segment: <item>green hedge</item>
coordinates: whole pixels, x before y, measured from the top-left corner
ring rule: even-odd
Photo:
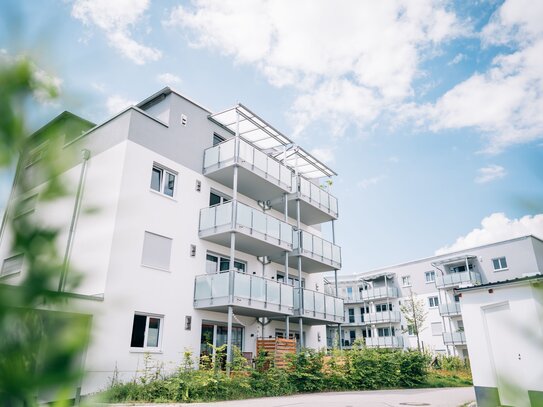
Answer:
[[[195,371],[190,364],[185,363],[176,374],[168,377],[162,377],[161,373],[145,371],[138,379],[128,383],[113,383],[105,395],[105,401],[112,402],[140,401],[145,402],[188,402],[241,399],[254,397],[275,396],[299,393],[345,390],[361,390],[423,386],[427,378],[430,359],[428,355],[414,351],[360,348],[347,351],[335,351],[328,355],[308,349],[290,356],[287,369],[278,369],[270,365],[272,360],[263,355],[258,356],[255,369],[233,361],[233,373],[229,376],[217,367],[206,363],[206,367]]]

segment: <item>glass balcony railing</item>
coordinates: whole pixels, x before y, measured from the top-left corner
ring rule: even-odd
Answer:
[[[289,250],[292,248],[293,236],[293,228],[289,224],[242,203],[234,201],[229,202],[201,209],[200,213],[199,228],[200,236],[204,238],[235,230],[244,234],[252,239],[259,239],[273,245]]]
[[[292,192],[293,188],[293,174],[292,170],[274,158],[266,154],[254,146],[243,139],[239,139],[239,149],[235,152],[235,139],[231,138],[204,151],[204,174],[206,175],[224,168],[230,167],[236,164],[259,176],[261,178],[278,186],[287,192]]]
[[[465,333],[461,331],[457,332],[443,332],[443,338],[445,345],[462,345],[466,344]]]
[[[344,304],[343,299],[322,293],[306,289],[294,288],[294,306],[295,314],[304,317],[330,322],[334,322],[339,323],[344,321]],[[302,290],[302,294],[300,298],[300,290]],[[300,304],[300,299],[302,300],[302,304]]]
[[[481,277],[479,273],[475,271],[470,271],[468,272],[459,272],[442,275],[436,275],[435,283],[437,288],[452,287],[462,285],[474,285],[481,284]]]
[[[403,338],[399,336],[387,336],[385,337],[373,337],[365,338],[366,346],[369,347],[376,347],[397,348],[403,348]]]
[[[452,303],[448,303],[440,304],[439,307],[439,311],[441,316],[456,316],[461,314],[461,310],[460,303],[456,302]]]
[[[399,323],[401,320],[401,316],[400,312],[396,311],[384,312],[380,312],[364,314],[362,316],[362,324],[390,323]]]
[[[282,283],[253,275],[246,274],[235,271],[229,271],[217,274],[200,275],[195,277],[194,302],[195,308],[206,309],[228,305],[247,307],[253,310],[263,310],[285,314],[292,314],[294,302],[293,287]],[[232,291],[230,288],[233,283]]]
[[[312,234],[302,230],[298,231],[294,231],[293,240],[293,250],[298,250],[298,254],[310,257],[315,260],[332,266],[337,269],[341,268],[341,251],[340,247],[332,243]]]
[[[302,199],[323,211],[327,213],[334,218],[338,218],[338,203],[336,198],[324,189],[302,177],[299,177],[298,186],[299,195]]]
[[[379,299],[390,298],[398,298],[398,289],[395,287],[378,287],[376,288],[372,288],[366,289],[347,297],[345,300],[346,303],[358,303],[366,301]]]

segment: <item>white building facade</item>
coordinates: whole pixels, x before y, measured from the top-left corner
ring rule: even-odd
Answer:
[[[534,275],[458,289],[460,300],[470,358],[474,386],[478,407],[504,406],[534,407],[543,405],[543,274]]]
[[[73,311],[89,315],[92,340],[83,361],[87,374],[79,390],[83,395],[105,388],[115,369],[122,380],[131,380],[143,366],[144,355],[148,353],[168,371],[177,367],[187,349],[197,356],[214,352],[214,347],[229,343],[254,356],[257,338],[284,337],[296,338],[301,346],[317,348],[326,347],[326,325],[343,323],[343,300],[324,292],[324,273],[341,268],[341,253],[334,236],[322,237],[319,224],[338,219],[338,202],[319,181],[336,174],[241,104],[216,115],[167,87],[98,126],[66,112],[53,121],[67,130],[58,154],[70,156],[60,177],[73,193],[48,205],[40,203],[40,189],[44,181],[32,171],[40,150],[54,146],[40,141],[19,165],[18,176],[35,176],[35,188],[20,193],[15,186],[2,224],[0,252],[0,284],[17,285],[26,274],[23,255],[11,252],[10,216],[27,216],[60,229],[59,253],[66,253],[65,261],[84,278],[75,289],[69,289],[71,276],[59,274],[59,290],[71,290]]]
[[[430,352],[459,356],[467,359],[468,352],[464,327],[464,319],[459,296],[455,289],[517,278],[543,271],[543,241],[533,236],[526,236],[438,256],[418,260],[359,274],[338,276],[339,296],[345,299],[345,323],[341,325],[342,344],[348,348],[358,338],[364,338],[367,346],[376,347],[417,348],[417,341],[400,310],[401,304],[413,293],[416,299],[423,302],[427,316],[423,325],[419,330],[421,346]],[[330,347],[334,334],[333,329],[329,329],[328,340]]]

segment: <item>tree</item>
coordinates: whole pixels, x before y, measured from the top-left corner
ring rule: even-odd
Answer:
[[[12,171],[19,161],[15,177],[17,186],[11,196],[19,201],[11,202],[6,210],[0,231],[0,236],[6,239],[8,229],[10,234],[10,249],[14,257],[20,256],[24,259],[25,271],[17,285],[0,284],[0,406],[33,406],[38,404],[38,397],[46,393],[55,400],[65,400],[73,396],[72,390],[81,378],[82,372],[74,368],[87,344],[88,336],[88,317],[63,311],[70,297],[68,293],[57,288],[60,271],[65,267],[57,245],[58,230],[43,225],[31,216],[24,216],[18,213],[25,206],[21,196],[35,187],[34,181],[24,170],[24,161],[36,140],[26,132],[25,111],[35,98],[55,98],[56,89],[43,80],[43,75],[29,59],[1,57],[0,62],[0,171]],[[39,200],[49,202],[66,194],[57,176],[61,169],[61,158],[45,151],[33,165],[34,171],[49,182],[40,186]],[[61,133],[58,127],[51,125],[41,132],[40,141],[46,139],[50,144],[61,142]]]
[[[416,293],[410,290],[409,297],[404,301],[400,307],[402,313],[407,322],[407,327],[402,331],[405,333],[412,329],[412,333],[417,336],[417,345],[419,352],[421,351],[420,340],[420,333],[425,329],[424,324],[428,314],[426,310],[422,299],[417,297]]]

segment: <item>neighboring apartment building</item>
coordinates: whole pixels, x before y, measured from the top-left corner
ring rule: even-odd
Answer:
[[[401,304],[412,292],[424,302],[427,315],[420,337],[423,347],[434,352],[464,357],[468,356],[462,315],[458,295],[453,291],[457,288],[506,280],[543,272],[543,241],[531,235],[451,253],[405,263],[368,272],[338,277],[339,295],[345,299],[345,323],[341,326],[342,344],[348,347],[358,338],[365,338],[367,346],[378,347],[417,348],[416,339],[400,311]],[[329,346],[334,335],[334,329],[329,329],[328,335]]]
[[[61,229],[58,252],[67,254],[66,261],[85,278],[73,292],[73,311],[90,315],[92,339],[83,363],[88,373],[79,389],[85,394],[104,388],[116,369],[124,380],[132,379],[142,367],[145,352],[171,370],[178,366],[187,348],[196,355],[214,353],[214,347],[230,343],[254,355],[256,338],[285,337],[297,338],[301,346],[320,348],[326,346],[326,325],[343,323],[343,300],[324,293],[323,273],[341,268],[341,254],[334,237],[322,238],[319,224],[338,219],[338,202],[318,181],[336,174],[242,105],[215,114],[166,87],[135,106],[127,109],[98,126],[67,112],[50,122],[62,128],[64,139],[57,156],[69,156],[60,178],[75,193],[45,206],[40,200],[40,189],[46,180],[33,170],[43,149],[58,147],[34,134],[35,145],[19,165],[18,177],[33,177],[36,187],[23,193],[14,188],[2,226],[0,253],[1,269],[0,284],[17,285],[26,273],[23,256],[10,252],[11,234],[5,218],[24,215]],[[59,269],[59,287],[68,287],[71,276],[62,276]]]

